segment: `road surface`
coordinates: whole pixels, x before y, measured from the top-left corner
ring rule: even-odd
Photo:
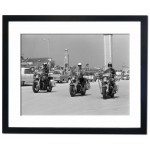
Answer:
[[[110,98],[105,100],[103,99],[99,89],[98,82],[92,82],[91,85],[91,89],[87,91],[85,96],[78,95],[74,97],[71,97],[69,93],[69,83],[58,83],[52,90],[52,92],[47,93],[46,91],[42,91],[38,93],[33,93],[32,88],[32,86],[22,86],[21,89],[21,115],[129,115],[129,102],[130,104],[129,97],[129,80],[122,80],[120,81],[119,82],[119,90],[117,94],[116,94],[114,98]]]

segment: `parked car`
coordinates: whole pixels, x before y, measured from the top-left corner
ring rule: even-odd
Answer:
[[[130,78],[128,74],[124,74],[123,76],[122,74],[122,80],[129,80]]]
[[[33,71],[29,68],[21,68],[21,85],[25,85],[25,83],[33,83]]]
[[[34,93],[37,93],[41,90],[47,90],[47,92],[51,92],[53,87],[57,86],[56,85],[54,79],[53,81],[53,76],[52,78],[49,72],[48,77],[45,73],[41,72],[36,72],[33,77],[33,82],[32,89]]]
[[[64,81],[68,83],[68,82],[70,79],[70,78],[69,74],[65,73],[61,70],[55,70],[53,73],[52,75],[51,73],[51,77],[53,77],[54,81],[59,82],[64,82]]]

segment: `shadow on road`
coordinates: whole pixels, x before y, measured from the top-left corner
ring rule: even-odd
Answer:
[[[92,94],[86,94],[84,95],[78,94],[73,97],[83,97],[91,95]]]
[[[113,97],[108,97],[105,99],[103,100],[115,99],[119,98],[119,96],[115,96],[112,98]],[[102,97],[101,97],[102,99],[104,98]]]
[[[46,90],[41,90],[37,93],[36,94],[40,93],[39,94],[45,93],[50,94],[48,93],[53,93],[57,92],[52,90],[51,92],[47,92]]]

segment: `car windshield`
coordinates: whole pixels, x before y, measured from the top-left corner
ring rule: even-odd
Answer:
[[[54,74],[61,74],[61,72],[59,71],[54,71]]]
[[[29,69],[25,69],[25,72],[23,73],[28,74],[32,74],[32,71]]]
[[[126,77],[130,75],[126,74],[124,76]]]

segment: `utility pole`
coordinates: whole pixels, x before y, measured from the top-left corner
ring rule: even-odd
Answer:
[[[48,58],[49,63],[48,61],[49,65],[49,71],[51,71],[51,64],[52,58],[50,58],[50,40],[46,38],[43,38],[43,41],[46,41],[48,45],[48,54],[49,60]]]

